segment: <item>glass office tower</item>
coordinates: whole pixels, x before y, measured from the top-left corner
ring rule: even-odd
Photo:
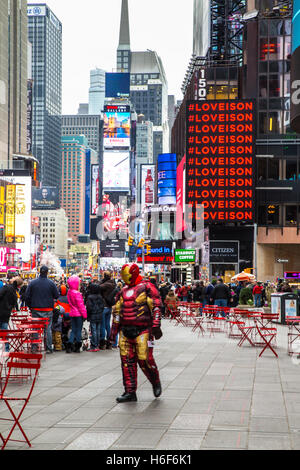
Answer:
[[[32,46],[32,78],[34,82],[33,93],[33,155],[40,161],[40,180],[43,185],[60,186],[62,169],[61,164],[61,122],[62,100],[62,24],[46,4],[30,4],[28,8],[28,38]]]

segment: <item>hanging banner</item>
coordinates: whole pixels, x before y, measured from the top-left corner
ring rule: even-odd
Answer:
[[[25,243],[24,227],[26,226],[26,206],[25,185],[16,185],[16,194],[15,217],[15,239],[16,243]]]
[[[4,227],[5,219],[5,189],[2,185],[0,188],[0,228]]]

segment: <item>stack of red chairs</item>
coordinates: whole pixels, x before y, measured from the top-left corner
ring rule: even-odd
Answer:
[[[15,314],[11,316],[11,321],[15,328],[20,329],[26,332],[26,337],[24,343],[24,348],[29,352],[35,351],[46,355],[46,332],[49,322],[49,318],[32,318],[30,314],[24,311],[20,314]]]
[[[0,418],[0,421],[4,421],[8,423],[12,423],[12,426],[5,438],[0,431],[0,438],[2,442],[1,450],[4,450],[8,443],[10,441],[27,443],[30,448],[31,444],[25,433],[20,422],[21,417],[29,401],[33,391],[41,364],[42,354],[29,354],[22,352],[13,352],[9,354],[7,365],[7,372],[3,387],[0,392],[0,402],[4,403],[9,411],[12,418]],[[32,375],[33,379],[29,387],[25,396],[19,397],[20,393],[11,397],[11,393],[8,394],[7,388],[10,381],[11,377],[15,370],[20,371],[20,375]],[[17,426],[25,439],[24,441],[13,439],[11,437]],[[21,409],[16,412],[16,404],[21,403]]]

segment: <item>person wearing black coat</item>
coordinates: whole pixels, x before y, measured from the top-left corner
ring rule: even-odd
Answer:
[[[204,285],[203,281],[199,281],[201,282],[197,282],[196,286],[193,292],[193,298],[194,302],[199,302],[203,304],[205,304],[206,295],[206,289]]]
[[[86,304],[87,314],[87,321],[90,322],[91,332],[91,344],[90,351],[93,352],[99,351],[100,340],[101,332],[101,324],[103,320],[104,303],[103,299],[101,295],[101,289],[99,284],[94,283],[89,286],[89,294],[87,298]]]
[[[227,307],[229,302],[231,302],[232,298],[231,297],[231,293],[229,288],[225,283],[224,285],[223,279],[218,279],[217,284],[214,289],[211,295],[211,299],[214,301],[214,305],[221,307]],[[225,316],[225,313],[223,313],[223,316]]]
[[[46,331],[46,343],[47,353],[52,353],[52,320],[55,301],[59,298],[60,295],[55,283],[48,278],[48,272],[49,270],[47,266],[42,266],[40,269],[40,276],[36,279],[30,282],[27,288],[25,295],[26,305],[30,308],[33,318],[46,318],[49,322]]]

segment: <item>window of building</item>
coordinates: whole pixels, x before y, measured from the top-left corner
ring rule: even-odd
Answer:
[[[268,204],[270,205],[260,205],[258,208],[258,224],[263,226],[274,225],[279,225],[280,221],[280,206],[278,205]]]
[[[293,159],[289,159],[284,161],[285,167],[285,179],[287,180],[291,180],[296,181],[298,178],[297,159],[295,158]]]
[[[297,225],[297,205],[289,205],[285,206],[285,224],[288,225]]]
[[[270,158],[272,159],[267,159],[268,161],[268,179],[279,180],[280,178],[280,159],[278,158]]]

